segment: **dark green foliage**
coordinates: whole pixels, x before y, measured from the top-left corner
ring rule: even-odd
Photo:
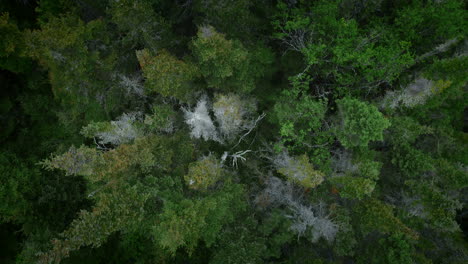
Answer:
[[[308,140],[312,133],[321,131],[320,130],[326,110],[326,100],[320,99],[315,99],[307,94],[310,78],[301,76],[292,79],[292,87],[283,91],[281,99],[274,106],[275,120],[280,126],[280,133],[283,143],[291,143],[300,146],[305,143],[309,143]]]
[[[412,255],[414,249],[410,243],[403,234],[399,233],[384,238],[379,239],[377,246],[375,243],[369,244],[364,253],[358,257],[358,263],[366,263],[373,262],[371,263],[394,264],[409,264],[414,263]]]
[[[11,20],[8,13],[0,13],[0,34],[2,35],[2,39],[0,42],[0,68],[8,70],[17,73],[26,71],[30,69],[32,64],[30,59],[25,56],[26,41],[17,26],[15,22]]]
[[[260,0],[256,1],[240,0],[14,0],[0,2],[0,263],[38,263],[89,264],[126,263],[393,263],[465,263],[468,256],[466,232],[468,172],[467,103],[467,4],[461,0]]]
[[[22,222],[30,209],[30,205],[28,199],[29,198],[34,195],[35,190],[32,184],[30,184],[36,182],[40,172],[36,169],[32,170],[26,166],[13,154],[5,152],[0,155],[0,171],[2,185],[0,188],[0,194],[2,202],[0,209],[0,213],[2,222],[7,221],[17,222]]]

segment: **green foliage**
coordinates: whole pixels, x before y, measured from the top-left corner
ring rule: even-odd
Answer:
[[[151,5],[151,1],[139,0],[122,0],[118,1],[109,1],[110,8],[107,11],[111,18],[111,20],[123,34],[123,38],[120,40],[123,45],[127,45],[133,48],[141,46],[141,45],[153,52],[156,52],[160,46],[168,45],[170,37],[170,22],[166,20],[160,15],[154,11]]]
[[[102,158],[100,154],[96,149],[82,146],[77,149],[73,145],[67,152],[62,155],[53,156],[49,159],[45,160],[42,164],[44,168],[49,170],[56,169],[60,169],[65,171],[67,175],[76,175],[89,176],[93,174],[95,165],[101,162]]]
[[[400,41],[393,36],[390,29],[380,27],[379,23],[372,23],[369,28],[361,28],[354,19],[346,19],[340,16],[339,6],[341,1],[335,0],[331,1],[317,1],[311,2],[301,1],[296,5],[288,5],[282,2],[278,3],[278,12],[273,24],[276,30],[275,37],[281,40],[287,49],[302,53],[307,66],[306,71],[315,79],[327,78],[334,81],[325,85],[342,90],[344,86],[355,88],[346,92],[355,95],[361,94],[365,91],[372,92],[384,83],[392,83],[404,69],[413,64],[413,57],[408,52],[410,42]]]
[[[217,160],[214,156],[210,155],[196,162],[190,164],[188,174],[184,178],[186,183],[189,188],[202,191],[205,191],[211,186],[221,179],[223,172],[220,161]]]
[[[150,131],[163,132],[172,132],[173,128],[173,124],[175,120],[176,113],[170,105],[161,104],[159,105],[153,105],[151,114],[145,116],[144,123]]]
[[[229,92],[249,92],[254,89],[256,78],[262,76],[264,71],[261,66],[266,66],[270,61],[255,61],[256,57],[255,52],[249,52],[239,41],[226,39],[225,35],[217,32],[212,26],[203,26],[198,28],[197,37],[192,41],[191,48],[201,73],[207,82],[208,87],[213,88],[217,90]]]
[[[36,11],[38,15],[39,24],[44,24],[46,23],[54,17],[71,11],[76,9],[76,5],[72,1],[68,0],[41,0],[39,1],[38,2],[38,6],[36,7]]]
[[[405,116],[403,117],[397,116],[391,119],[391,126],[389,129],[388,137],[391,142],[395,145],[401,145],[409,143],[410,144],[415,143],[419,136],[426,134],[428,134],[432,132],[430,127],[422,126],[415,120],[409,117]]]
[[[324,175],[319,171],[315,170],[312,164],[310,164],[309,159],[305,154],[295,158],[285,157],[281,156],[276,159],[285,159],[277,162],[279,163],[277,171],[281,174],[285,176],[291,181],[296,183],[306,188],[314,188],[322,183]]]
[[[402,174],[407,177],[418,177],[422,173],[430,171],[434,168],[432,163],[432,159],[428,155],[421,151],[412,147],[408,144],[402,144],[394,147],[392,153],[392,158],[391,162],[398,167]]]
[[[186,63],[170,55],[168,51],[164,50],[159,51],[155,57],[151,55],[148,50],[137,51],[137,57],[146,79],[145,84],[150,93],[153,92],[157,92],[166,97],[171,96],[183,101],[188,101],[196,91],[190,83],[199,76],[198,69],[190,63]]]
[[[342,145],[347,148],[358,147],[366,147],[370,141],[383,140],[383,131],[390,126],[390,122],[380,113],[376,107],[352,98],[345,98],[337,101],[339,109],[340,123],[337,128],[336,134]]]
[[[23,217],[25,217],[31,206],[28,200],[35,192],[32,183],[37,182],[39,174],[37,170],[32,170],[23,164],[21,162],[15,155],[5,152],[0,154],[0,175],[1,179],[0,194],[0,198],[2,201],[0,208],[0,221],[4,222],[11,221],[24,221]]]
[[[421,205],[424,209],[424,213],[421,217],[431,222],[431,225],[440,230],[453,231],[457,231],[459,228],[458,224],[454,221],[457,210],[461,209],[461,204],[457,201],[442,193],[439,188],[426,181],[418,181],[410,180],[404,183],[411,187],[412,192],[418,196],[418,201],[414,202],[413,206]]]
[[[140,209],[148,196],[141,194],[137,188],[129,186],[122,186],[116,191],[104,194],[100,194],[100,199],[92,212],[82,211],[77,219],[73,221],[70,227],[61,234],[62,239],[53,241],[53,247],[51,251],[47,252],[40,257],[40,263],[60,263],[61,259],[67,257],[71,251],[76,250],[83,246],[89,246],[98,247],[104,242],[111,233],[122,230],[138,223],[137,220],[142,218],[143,211]]]
[[[361,177],[345,176],[340,176],[342,177],[337,177],[330,179],[330,182],[337,186],[337,188],[341,197],[349,199],[362,199],[367,196],[371,195],[375,188],[376,182],[370,179],[365,178]]]
[[[158,239],[161,246],[168,249],[173,255],[179,247],[186,247],[189,253],[193,251],[199,240],[202,240],[209,246],[215,242],[217,235],[221,230],[224,225],[228,224],[234,220],[234,216],[245,208],[245,204],[242,200],[244,191],[241,185],[233,184],[228,184],[218,191],[206,197],[197,200],[185,199],[173,202],[168,202],[164,205],[164,209],[160,217],[161,223],[157,226],[153,232]]]
[[[463,4],[463,1],[456,0],[440,1],[432,1],[428,2],[417,0],[398,11],[395,18],[396,30],[400,38],[412,43],[417,51],[422,50],[427,50],[427,43],[440,43],[446,40],[463,36],[466,36],[466,18],[467,14],[460,8]]]
[[[260,31],[265,25],[258,22],[259,18],[252,13],[251,9],[255,6],[251,1],[245,0],[234,1],[224,0],[194,0],[193,5],[194,11],[201,15],[196,16],[196,24],[200,25],[209,24],[230,36],[248,41],[255,37],[254,33]]]
[[[282,96],[274,106],[275,120],[280,126],[280,134],[284,143],[291,143],[300,146],[308,142],[308,140],[314,132],[319,132],[327,109],[326,106],[326,100],[315,99],[309,95],[307,93],[310,78],[306,76],[307,77],[300,77],[292,78],[292,89],[283,90]]]
[[[340,226],[340,231],[337,235],[334,242],[333,248],[338,256],[354,256],[355,252],[355,248],[358,243],[356,239],[356,234],[352,225],[351,224],[351,219],[350,214],[346,209],[338,207],[336,211],[337,211],[337,219]]]
[[[365,236],[366,235],[374,231],[377,231],[384,234],[391,234],[397,232],[403,233],[414,239],[418,239],[418,234],[414,231],[409,228],[399,219],[394,215],[393,211],[393,207],[379,200],[375,199],[370,199],[366,200],[363,200],[356,209],[355,214],[359,219],[359,225],[361,234]]]
[[[465,263],[468,255],[463,237],[467,212],[466,199],[468,151],[466,128],[467,77],[467,14],[464,1],[340,0],[283,0],[279,1],[215,0],[172,1],[166,0],[39,0],[0,1],[0,246],[0,262],[27,264],[34,263],[353,263]]]
[[[214,251],[215,253],[210,262],[211,263],[262,263],[267,259],[273,257],[278,258],[281,253],[281,246],[291,240],[293,235],[288,229],[288,224],[279,211],[274,211],[263,223],[259,223],[253,216],[248,216],[239,221],[239,225],[229,225],[221,234]]]
[[[26,42],[21,32],[15,22],[11,20],[8,13],[0,13],[0,33],[2,36],[0,43],[0,68],[8,70],[17,73],[26,71],[31,68],[31,61],[25,56]]]
[[[413,256],[412,258],[414,248],[404,234],[400,233],[396,233],[384,238],[379,239],[377,245],[375,243],[369,244],[364,253],[358,257],[358,263],[369,263],[369,261],[376,263],[395,264],[402,263],[409,264],[414,263]]]

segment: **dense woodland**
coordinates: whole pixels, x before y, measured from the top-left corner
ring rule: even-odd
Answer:
[[[1,0],[0,13],[0,263],[62,263],[66,264],[123,263],[208,263],[212,264],[285,263],[393,263],[468,263],[468,112],[467,108],[468,30],[467,2],[459,0],[19,0]]]

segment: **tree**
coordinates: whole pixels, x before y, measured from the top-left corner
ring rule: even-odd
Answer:
[[[33,1],[0,1],[0,223],[0,247],[7,244],[7,255],[0,249],[0,262],[35,263],[324,263],[465,263],[468,255],[462,231],[466,231],[466,209],[468,149],[466,140],[467,30],[465,3],[460,0],[314,0],[249,1],[245,0],[47,0]]]
[[[40,263],[60,263],[62,259],[68,257],[71,251],[77,250],[83,246],[89,246],[98,247],[105,242],[109,235],[115,232],[130,228],[137,223],[143,216],[144,211],[139,210],[144,204],[148,196],[138,192],[137,188],[129,186],[121,186],[118,190],[114,190],[110,193],[101,194],[99,201],[92,212],[84,211],[80,212],[79,218],[74,220],[69,228],[61,234],[61,239],[57,239],[53,241],[53,248],[40,256]]]
[[[218,94],[215,96],[215,100],[213,104],[213,110],[216,120],[219,125],[219,129],[220,133],[224,138],[228,140],[232,140],[240,131],[252,129],[255,125],[254,121],[250,119],[256,108],[255,102],[252,100],[245,100],[241,99],[239,95],[232,94],[224,95]]]
[[[329,182],[333,184],[341,197],[349,199],[358,199],[360,200],[371,195],[377,185],[377,181],[379,178],[382,163],[374,161],[364,155],[360,154],[365,157],[359,157],[359,154],[352,157],[347,151],[336,155],[332,162],[333,172],[333,177],[329,177]]]
[[[315,1],[313,2],[297,2],[290,4],[279,2],[277,6],[277,10],[273,24],[275,28],[274,37],[282,41],[286,47],[302,54],[305,64],[304,72],[310,74],[313,79],[318,80],[316,84],[320,85],[320,80],[324,79],[331,80],[322,87],[329,91],[336,89],[334,93],[342,96],[349,94],[356,96],[377,92],[381,84],[390,84],[396,80],[399,74],[414,63],[413,58],[408,51],[410,46],[409,42],[399,41],[394,37],[390,24],[383,28],[381,22],[372,23],[361,27],[355,19],[346,19],[340,15],[340,1]],[[353,87],[353,89],[347,89],[343,87]],[[373,5],[367,2],[367,6]]]
[[[372,262],[379,263],[384,263],[393,264],[402,263],[407,264],[414,263],[413,254],[414,254],[414,250],[413,246],[403,233],[396,233],[387,237],[379,239],[377,243],[368,244],[362,255],[358,256],[358,263],[367,263],[371,260]]]
[[[272,207],[286,206],[287,210],[284,215],[291,219],[290,229],[300,237],[303,236],[310,240],[311,242],[316,243],[320,238],[324,238],[327,242],[332,242],[337,234],[339,227],[330,217],[324,204],[320,201],[314,205],[307,205],[301,204],[293,185],[289,182],[284,182],[278,178],[272,177],[268,179],[266,187],[261,194],[256,200],[257,203],[265,203],[264,199],[267,199],[266,204]]]
[[[17,73],[22,72],[28,70],[31,66],[31,62],[26,56],[26,41],[23,34],[21,32],[18,27],[10,17],[8,13],[0,13],[0,34],[3,36],[0,42],[0,68],[8,70]]]
[[[116,51],[106,52],[96,47],[106,48],[110,46],[109,33],[105,29],[105,22],[97,20],[85,23],[75,15],[69,14],[68,15],[52,18],[39,29],[25,33],[25,37],[28,44],[28,55],[40,62],[49,72],[49,79],[54,95],[65,107],[61,112],[64,124],[68,124],[76,129],[90,122],[103,120],[109,112],[114,111],[123,106],[121,95],[126,94],[113,77],[113,71],[117,65],[115,59]]]
[[[368,145],[369,141],[379,140],[383,140],[383,131],[390,126],[390,122],[380,113],[376,107],[352,98],[346,98],[337,100],[339,110],[340,122],[337,128],[336,134],[342,145],[348,148],[355,147],[364,147]]]
[[[190,254],[193,251],[199,240],[203,240],[207,246],[211,246],[216,240],[218,234],[222,229],[223,226],[232,222],[235,215],[244,210],[245,205],[242,199],[244,191],[242,186],[237,184],[226,184],[222,189],[204,198],[195,200],[187,199],[183,199],[179,201],[169,201],[165,204],[164,209],[160,217],[160,224],[154,230],[154,234],[158,239],[161,246],[168,249],[170,253],[174,254],[178,248],[185,247]]]
[[[367,196],[370,196],[374,190],[376,185],[375,181],[363,177],[343,176],[331,178],[330,182],[337,186],[337,190],[338,190],[341,197],[349,199],[362,199]]]
[[[206,97],[202,97],[198,102],[193,112],[183,109],[185,117],[185,122],[190,126],[191,130],[191,137],[196,138],[202,138],[205,140],[212,140],[220,142],[221,140],[210,116],[208,110],[209,112],[208,102]]]
[[[237,40],[230,40],[226,39],[224,34],[218,33],[212,26],[203,26],[198,28],[197,37],[191,42],[191,49],[201,72],[207,83],[208,87],[221,91],[227,92],[248,93],[254,89],[256,78],[262,76],[263,72],[262,66],[268,64],[269,60],[254,61],[259,56],[254,56]]]
[[[64,170],[67,175],[75,175],[90,176],[94,173],[95,167],[99,166],[102,161],[102,156],[96,149],[87,147],[85,146],[81,146],[77,149],[76,147],[72,146],[67,152],[61,155],[51,156],[51,158],[47,159],[42,162],[42,166],[46,169],[50,170],[55,169],[59,169]]]
[[[411,193],[413,193],[413,198],[405,201],[409,211],[414,211],[411,209],[418,208],[420,212],[414,215],[432,223],[430,224],[440,230],[444,230],[447,232],[455,232],[459,230],[458,224],[455,220],[456,210],[460,210],[462,206],[459,201],[448,196],[442,193],[440,189],[426,181],[418,181],[417,184],[414,180],[410,180],[405,183],[411,187]]]
[[[196,24],[201,25],[208,24],[213,26],[219,30],[219,31],[236,38],[248,41],[255,37],[254,33],[259,31],[265,27],[251,11],[254,6],[252,2],[244,0],[237,1],[221,0],[223,1],[203,0],[195,0],[193,3],[193,9],[198,15],[196,17]]]
[[[182,101],[189,101],[196,91],[197,91],[191,83],[200,76],[198,70],[193,64],[184,62],[171,55],[168,51],[164,50],[159,51],[155,56],[151,55],[150,51],[146,50],[141,50],[136,53],[145,78],[145,86],[150,93],[155,92],[167,97],[174,97]]]
[[[36,170],[32,170],[26,166],[13,154],[5,151],[0,154],[0,162],[1,180],[2,184],[0,187],[0,196],[3,202],[0,207],[0,222],[24,222],[26,217],[27,212],[31,210],[31,204],[28,199],[30,197],[35,193],[32,183],[37,183],[39,179],[39,172]]]
[[[328,101],[321,99],[316,99],[308,94],[310,79],[308,76],[299,75],[290,79],[292,87],[282,91],[282,95],[274,107],[275,120],[280,126],[280,134],[284,143],[294,144],[293,146],[300,146],[317,143],[322,144],[324,142],[309,142],[314,139],[311,135],[320,133],[327,109],[326,105]]]
[[[82,128],[81,133],[85,136],[89,138],[93,138],[95,137],[99,138],[99,144],[111,144],[115,146],[125,143],[128,143],[139,137],[143,137],[143,133],[138,126],[138,119],[141,114],[137,112],[135,113],[125,113],[120,116],[116,121],[106,122],[94,122]]]
[[[123,38],[121,41],[125,46],[129,46],[133,50],[137,47],[143,46],[152,52],[156,52],[160,47],[168,45],[172,36],[170,32],[170,21],[165,20],[164,17],[159,14],[153,9],[150,1],[142,0],[133,1],[127,0],[123,0],[119,1],[110,1],[108,10],[107,11],[111,21],[115,24],[120,32],[122,32]]]
[[[370,198],[362,201],[356,209],[355,213],[354,213],[358,220],[358,224],[362,235],[365,236],[374,231],[377,231],[384,234],[401,233],[405,234],[412,239],[417,239],[419,236],[419,234],[413,230],[409,228],[399,219],[395,217],[392,206],[380,201],[380,200]]]
[[[170,133],[174,132],[174,125],[176,117],[176,113],[170,105],[164,104],[157,104],[153,105],[151,114],[145,116],[144,123],[149,129],[151,131]]]
[[[287,177],[289,180],[302,186],[305,188],[314,188],[320,184],[323,180],[324,176],[321,172],[314,169],[312,164],[309,163],[309,159],[306,155],[302,155],[298,157],[291,157],[285,152],[283,152],[274,159],[274,163],[279,173]]]
[[[189,188],[202,191],[205,191],[214,184],[221,179],[223,172],[221,162],[216,159],[213,155],[209,155],[196,162],[189,165],[189,169],[188,173],[184,178],[186,183]]]

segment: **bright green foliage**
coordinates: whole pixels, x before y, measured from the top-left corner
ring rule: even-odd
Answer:
[[[392,83],[402,71],[413,63],[412,56],[408,53],[409,43],[397,40],[385,29],[380,28],[378,23],[372,24],[371,28],[361,29],[356,21],[352,19],[340,18],[339,5],[341,1],[334,0],[330,1],[317,1],[311,2],[301,1],[295,6],[291,6],[279,1],[277,18],[273,24],[277,31],[275,37],[281,39],[287,48],[302,53],[306,63],[314,69],[310,71],[312,77],[318,79],[331,76],[334,81],[331,85],[340,89],[345,86],[356,88],[351,93],[356,94],[365,91],[369,92],[377,88],[383,83]]]
[[[203,26],[198,28],[197,38],[193,40],[191,48],[201,72],[207,83],[208,87],[222,91],[241,92],[249,92],[254,89],[255,79],[263,74],[263,69],[259,65],[255,65],[255,55],[250,53],[239,41],[226,39],[224,34],[218,33],[212,26]],[[260,63],[268,64],[268,61],[260,61]]]
[[[323,173],[319,171],[314,169],[313,165],[309,163],[309,159],[306,154],[293,158],[286,156],[282,156],[278,157],[276,162],[278,167],[277,171],[281,174],[285,176],[291,181],[296,183],[306,188],[314,188],[322,183],[324,177]]]
[[[198,77],[199,73],[196,67],[190,63],[186,63],[172,56],[168,51],[164,50],[159,51],[154,57],[148,50],[139,50],[136,54],[146,80],[145,85],[149,92],[157,92],[166,97],[171,96],[176,98],[182,101],[186,101],[190,99],[196,91],[192,87],[191,82]]]
[[[209,155],[196,162],[190,164],[188,174],[184,176],[185,181],[188,187],[195,190],[206,191],[209,187],[213,185],[221,179],[223,171],[220,161],[216,159],[213,155]]]
[[[154,234],[158,239],[161,246],[168,249],[173,255],[179,247],[186,247],[189,252],[193,251],[199,240],[203,240],[207,246],[212,245],[215,241],[218,234],[223,226],[233,221],[235,215],[244,209],[245,205],[242,200],[244,191],[241,185],[233,184],[228,184],[218,191],[206,197],[195,200],[185,199],[175,202],[167,202],[164,207],[164,210],[160,217],[161,223],[153,230]]]
[[[341,124],[338,125],[336,133],[338,138],[342,144],[344,146],[348,148],[357,147],[366,147],[370,141],[383,140],[383,131],[390,126],[390,122],[380,113],[376,107],[356,99],[349,98],[345,98],[337,101],[338,105]]]
[[[88,138],[93,138],[99,133],[107,131],[111,131],[113,128],[112,124],[109,122],[93,122],[89,124],[81,129],[80,133],[84,136]]]
[[[359,163],[358,162],[359,170],[359,175],[365,178],[371,179],[375,181],[379,179],[380,172],[382,165],[382,163],[374,161],[368,160],[364,160]]]

